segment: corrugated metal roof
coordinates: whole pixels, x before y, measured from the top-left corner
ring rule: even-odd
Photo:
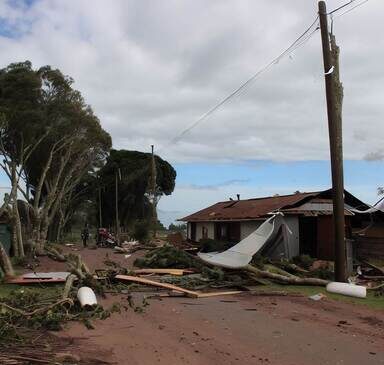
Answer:
[[[209,207],[178,220],[182,221],[211,221],[230,220],[234,221],[239,220],[252,220],[264,217],[269,213],[278,210],[295,206],[305,199],[319,195],[322,192],[311,192],[307,193],[299,193],[288,195],[280,195],[276,196],[244,200],[238,200],[219,202]]]

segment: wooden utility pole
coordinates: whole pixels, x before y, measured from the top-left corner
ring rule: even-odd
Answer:
[[[153,234],[153,238],[156,238],[157,228],[157,220],[156,199],[156,178],[157,180],[156,173],[156,168],[154,152],[154,145],[151,145],[151,185],[150,190],[151,188],[152,202],[152,214]]]
[[[99,228],[102,228],[102,212],[101,207],[102,209],[101,196],[101,187],[99,187],[98,191],[99,205],[98,203],[99,217]]]
[[[118,195],[118,182],[120,173],[120,169],[118,168],[116,168],[115,175],[115,208],[116,228],[116,238],[118,245],[120,242],[120,229],[119,214]]]
[[[334,78],[339,76],[335,70],[338,66],[332,56],[331,52],[328,28],[328,19],[325,1],[318,1],[322,45],[327,106],[328,123],[330,147],[332,178],[333,206],[333,216],[335,240],[335,280],[341,282],[345,282],[347,278],[346,265],[345,221],[344,212],[344,192],[343,169],[342,134],[341,117],[341,105],[337,98],[339,96],[336,86],[340,82]]]

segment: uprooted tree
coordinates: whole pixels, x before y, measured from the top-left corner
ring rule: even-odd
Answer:
[[[47,65],[35,71],[29,61],[21,63],[13,64],[0,71],[0,152],[3,158],[1,166],[11,181],[11,192],[4,203],[4,209],[8,209],[11,214],[14,230],[19,233],[20,221],[17,201],[19,193],[27,203],[30,222],[28,236],[33,247],[40,249],[46,240],[49,226],[57,216],[69,206],[72,200],[76,198],[74,191],[84,177],[102,166],[111,146],[111,137],[101,127],[98,119],[84,100],[80,93],[72,88],[73,80]],[[21,234],[17,233],[17,243],[13,245],[15,255],[23,255],[23,244]]]

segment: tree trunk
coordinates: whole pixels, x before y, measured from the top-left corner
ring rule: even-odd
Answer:
[[[32,213],[33,215],[31,221],[31,242],[32,244],[31,251],[32,257],[38,248],[40,243],[40,236],[41,218],[39,214],[39,212],[34,209],[32,209]]]
[[[0,265],[6,276],[11,277],[15,276],[15,273],[11,262],[1,242],[0,243]]]
[[[17,200],[13,202],[13,218],[15,222],[14,227],[16,231],[17,244],[18,248],[19,257],[23,257],[25,256],[24,251],[23,238],[22,233],[22,229],[19,212],[17,202]]]
[[[16,231],[17,231],[16,227],[16,223],[14,217],[11,218],[12,225],[11,240],[12,244],[13,254],[15,257],[19,257],[20,253],[19,251],[19,247],[17,238],[17,234]]]
[[[285,276],[267,271],[261,270],[251,265],[247,265],[246,270],[257,275],[257,276],[274,280],[282,283],[294,285],[305,285],[326,286],[330,281],[316,278],[309,278],[291,277]]]

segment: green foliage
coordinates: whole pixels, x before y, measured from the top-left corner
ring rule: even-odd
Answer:
[[[27,258],[25,257],[19,257],[15,256],[11,258],[11,261],[14,267],[24,267],[28,262]]]
[[[100,170],[98,183],[102,190],[102,202],[101,200],[103,225],[108,226],[114,226],[115,210],[115,184],[116,174],[120,171],[121,178],[118,182],[119,198],[119,217],[122,225],[128,226],[137,219],[141,220],[148,219],[151,215],[152,209],[147,195],[148,189],[148,184],[151,172],[151,154],[136,151],[118,150],[111,150],[110,154],[104,167]],[[170,164],[159,157],[155,155],[156,167],[156,178],[157,194],[158,198],[164,195],[169,195],[173,192],[175,184],[176,173],[174,169]]]
[[[187,225],[183,223],[177,224],[171,223],[168,228],[169,231],[176,232],[185,232],[187,228]]]
[[[310,272],[310,276],[312,277],[316,277],[316,278],[328,280],[332,281],[336,279],[335,278],[334,272],[326,268],[318,268],[320,269],[313,270]]]
[[[195,268],[202,268],[204,265],[195,257],[189,254],[184,251],[172,246],[165,246],[155,249],[146,254],[144,258],[137,258],[133,264],[138,267],[149,268]]]
[[[111,313],[120,311],[120,306],[116,303],[109,309],[105,310],[99,305],[91,309],[83,309],[76,301],[74,305],[65,303],[53,307],[44,311],[39,310],[46,307],[60,299],[60,292],[45,289],[41,290],[31,289],[21,289],[10,292],[6,297],[1,297],[0,302],[8,306],[0,306],[0,344],[10,343],[16,341],[26,341],[29,331],[33,330],[38,331],[44,330],[57,331],[62,329],[63,324],[69,321],[78,321],[82,322],[89,328],[93,328],[92,320],[97,319],[105,319],[109,317]],[[36,313],[30,315],[26,315],[21,312],[30,313],[35,311]]]
[[[140,242],[145,242],[148,240],[149,236],[149,225],[148,221],[143,220],[139,220],[135,222],[133,232],[133,238],[139,241]]]
[[[261,254],[257,254],[253,256],[251,263],[253,265],[260,269],[263,269],[266,264],[270,263],[270,259],[268,257],[260,255]]]
[[[201,251],[204,252],[217,252],[224,251],[234,245],[231,244],[223,241],[206,238],[207,239],[201,239],[199,242],[201,246]]]
[[[7,156],[7,163],[23,168],[23,178],[30,189],[30,202],[45,210],[49,223],[56,218],[54,225],[58,225],[59,220],[76,209],[76,207],[89,197],[83,193],[85,183],[104,163],[112,143],[109,134],[102,129],[99,119],[85,102],[80,92],[72,88],[73,79],[62,74],[60,70],[45,66],[35,71],[30,62],[16,63],[0,70],[0,135],[3,145],[1,153]],[[41,195],[36,193],[42,186]]]
[[[292,258],[292,262],[297,265],[303,268],[308,270],[312,265],[315,260],[316,259],[312,258],[308,255],[301,255]]]

